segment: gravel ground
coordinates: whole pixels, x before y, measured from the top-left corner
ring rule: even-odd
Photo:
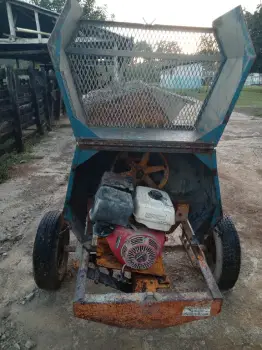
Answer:
[[[234,113],[218,148],[219,170],[224,211],[232,215],[240,235],[242,247],[242,267],[239,281],[233,291],[226,294],[222,313],[218,317],[164,330],[142,331],[120,329],[73,318],[72,310],[72,298],[74,290],[75,274],[69,273],[60,291],[51,293],[38,290],[33,282],[31,256],[35,232],[39,221],[45,211],[57,208],[62,208],[67,184],[67,177],[73,153],[74,145],[71,129],[62,127],[51,133],[33,149],[37,159],[29,164],[21,164],[14,169],[13,178],[0,186],[0,339],[0,349],[64,349],[126,349],[242,349],[262,349],[262,231],[261,226],[262,190],[262,120]]]

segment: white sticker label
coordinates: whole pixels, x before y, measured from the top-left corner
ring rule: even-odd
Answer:
[[[211,311],[211,307],[195,307],[187,306],[189,307],[185,307],[182,313],[183,316],[190,316],[203,317],[210,316]]]

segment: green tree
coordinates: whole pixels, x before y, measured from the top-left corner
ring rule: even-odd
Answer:
[[[152,46],[146,41],[144,40],[145,41],[140,41],[136,42],[133,49],[136,51],[138,51],[144,53],[149,53],[153,52]],[[137,57],[133,59],[134,63],[141,63],[141,58]],[[144,63],[145,62],[148,62],[152,59],[148,58],[143,58]]]
[[[212,35],[208,34],[205,34],[201,35],[199,43],[197,47],[196,54],[201,54],[206,56],[218,53],[218,46],[215,39]],[[218,70],[219,64],[218,62],[209,62],[204,60],[200,63],[202,67],[202,81],[203,85],[210,86],[214,78],[216,71]]]
[[[159,42],[156,51],[158,53],[167,53],[176,54],[180,54],[182,51],[180,47],[176,41],[165,41],[163,40]]]
[[[262,73],[262,5],[258,5],[256,11],[252,14],[248,12],[245,13],[245,16],[246,20],[249,30],[252,41],[257,55],[257,58],[253,66],[251,71],[254,72],[258,73]]]
[[[207,54],[205,55],[216,53],[218,52],[218,48],[215,40],[213,36],[211,35],[203,35],[200,37],[200,41],[199,44],[197,48],[197,53],[202,54]]]
[[[107,19],[109,17],[113,18],[113,15],[109,16],[108,14],[106,5],[102,6],[97,6],[95,0],[80,0],[79,2],[83,8],[85,16],[90,19],[94,19],[103,20]],[[61,12],[66,1],[67,0],[30,0],[31,3],[36,5],[59,13]]]
[[[151,45],[149,44],[144,40],[145,41],[137,41],[139,42],[135,43],[134,48],[135,51],[146,52],[152,52],[153,50]]]

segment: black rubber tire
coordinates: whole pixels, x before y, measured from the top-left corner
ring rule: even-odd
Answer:
[[[33,251],[33,266],[34,280],[39,288],[47,290],[55,290],[59,288],[67,270],[68,254],[64,249],[65,246],[69,244],[69,228],[63,221],[62,214],[58,211],[50,211],[45,214],[38,227],[35,239]]]
[[[241,265],[241,250],[239,237],[235,226],[230,217],[224,216],[222,220],[216,226],[212,233],[214,245],[215,254],[213,266],[211,268],[213,267],[213,273],[216,281],[220,289],[225,291],[233,288],[238,279]]]

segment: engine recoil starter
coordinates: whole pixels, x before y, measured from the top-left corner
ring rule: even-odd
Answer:
[[[117,226],[113,232],[106,238],[111,249],[113,253],[116,257],[120,263],[134,269],[147,269],[151,267],[155,262],[158,257],[161,253],[165,242],[165,232],[157,231],[149,229],[140,229],[136,230],[128,228],[121,226]]]

